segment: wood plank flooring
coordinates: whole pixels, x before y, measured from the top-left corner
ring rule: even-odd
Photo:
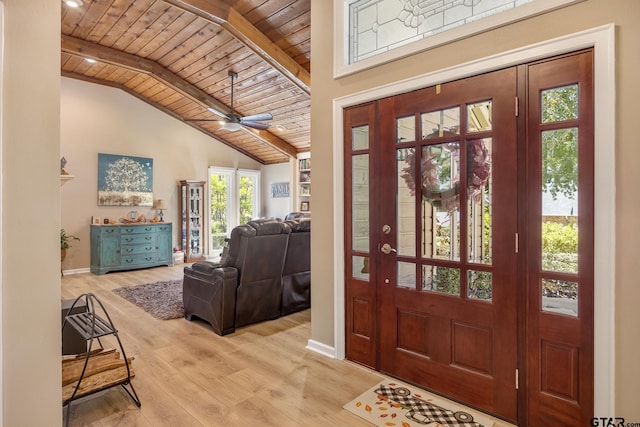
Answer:
[[[157,427],[220,426],[310,426],[368,426],[372,425],[345,410],[342,406],[382,379],[382,375],[349,362],[334,360],[305,349],[310,335],[310,310],[305,311],[274,320],[238,329],[234,334],[220,338],[205,322],[180,319],[159,321],[111,291],[115,288],[159,281],[182,278],[184,264],[171,267],[161,267],[130,272],[120,272],[99,276],[88,273],[67,275],[62,278],[62,298],[71,299],[87,292],[93,292],[105,306],[117,329],[127,355],[135,358],[133,365],[137,376],[132,381],[143,406],[138,409],[120,386],[71,403],[70,426],[153,426]],[[113,338],[102,339],[105,346],[117,346]]]

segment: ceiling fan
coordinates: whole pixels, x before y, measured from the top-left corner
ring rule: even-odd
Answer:
[[[264,113],[242,117],[234,111],[234,81],[237,77],[237,73],[229,70],[228,75],[231,79],[231,100],[230,113],[224,113],[212,107],[208,107],[208,110],[218,115],[223,118],[221,129],[231,131],[238,131],[242,126],[261,130],[266,130],[270,125],[260,122],[274,119],[271,113]],[[193,121],[219,121],[217,120],[209,120],[204,119],[200,120],[190,120]]]

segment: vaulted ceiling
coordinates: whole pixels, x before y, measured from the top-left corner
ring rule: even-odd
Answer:
[[[282,163],[310,148],[310,0],[82,0],[82,5],[73,9],[62,3],[62,76],[119,88],[149,104],[264,164]],[[242,126],[236,131],[225,130],[220,122],[222,116],[232,114],[232,106],[235,113],[246,116],[269,112],[273,117],[265,131]],[[231,82],[229,72],[237,73],[231,105]]]

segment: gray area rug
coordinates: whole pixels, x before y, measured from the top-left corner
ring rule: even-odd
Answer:
[[[114,289],[113,292],[143,309],[154,317],[163,320],[179,318],[184,316],[184,312],[182,292],[182,280],[174,280],[170,281],[164,281]]]

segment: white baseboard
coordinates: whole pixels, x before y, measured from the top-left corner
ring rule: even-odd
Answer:
[[[66,270],[62,271],[63,275],[71,275],[75,274],[88,273],[90,272],[90,268],[79,268],[81,269],[76,269]]]
[[[306,349],[310,350],[330,358],[335,359],[335,348],[311,339],[309,339]]]

